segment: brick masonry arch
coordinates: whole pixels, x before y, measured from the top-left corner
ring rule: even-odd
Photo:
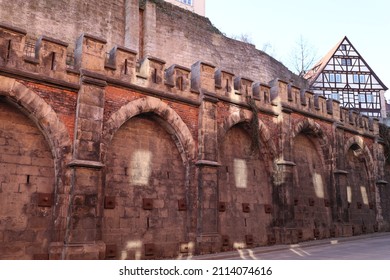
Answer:
[[[235,125],[242,123],[250,123],[252,116],[252,112],[245,110],[241,110],[231,114],[228,118],[226,118],[222,124],[219,129],[219,139],[223,139],[228,131]],[[259,127],[260,137],[262,141],[266,146],[266,150],[270,152],[271,158],[276,158],[277,150],[274,141],[272,140],[270,132],[267,126],[259,119]]]
[[[347,140],[344,146],[344,155],[348,155],[347,154],[349,150],[353,145],[357,145],[361,149],[362,155],[366,160],[367,166],[367,170],[371,170],[373,172],[369,172],[369,176],[370,180],[373,180],[374,178],[373,174],[377,174],[376,166],[373,159],[372,155],[368,147],[364,143],[363,139],[361,137],[357,136],[353,136]]]
[[[375,231],[375,217],[380,218],[381,214],[375,206],[377,197],[375,183],[377,171],[377,167],[375,166],[371,152],[361,137],[355,135],[349,138],[345,143],[343,154],[345,159],[344,168],[347,172],[347,185],[344,192],[348,205],[348,222],[352,224],[352,232],[358,234]]]
[[[196,188],[190,188],[191,163],[195,158],[195,143],[187,126],[176,112],[159,98],[145,97],[128,103],[115,112],[105,124],[103,156],[105,165],[104,172],[104,194],[110,196],[117,196],[117,203],[121,205],[134,205],[126,208],[127,217],[121,217],[121,241],[113,240],[111,230],[119,225],[111,223],[109,211],[104,211],[102,226],[102,234],[104,242],[109,245],[115,244],[121,251],[121,258],[137,258],[142,247],[129,247],[128,244],[132,244],[137,240],[137,244],[154,242],[161,248],[156,253],[164,257],[177,255],[176,242],[186,240],[189,234],[188,230],[191,226],[192,216],[191,210],[175,211],[178,203],[190,203]],[[151,197],[159,210],[152,215],[152,211],[145,211],[141,204],[145,198]],[[137,230],[131,225],[137,225]],[[154,215],[159,216],[156,221]],[[123,147],[128,145],[129,149]],[[158,146],[153,142],[158,142]],[[138,217],[135,213],[140,213]],[[175,241],[170,240],[174,237]]]
[[[318,153],[321,155],[322,163],[325,164],[325,159],[331,155],[330,150],[329,152],[330,142],[327,136],[324,132],[321,126],[313,120],[311,119],[305,119],[295,125],[291,136],[292,141],[297,136],[302,133],[313,137],[319,140],[314,143]]]
[[[146,113],[154,113],[160,120],[155,119],[172,135],[179,150],[182,156],[184,165],[195,158],[195,142],[190,131],[179,115],[170,107],[160,99],[152,97],[144,97],[128,103],[122,107],[109,118],[105,125],[105,128],[103,133],[104,137],[104,144],[108,147],[116,131],[128,120],[138,115]]]
[[[320,125],[313,120],[311,119],[306,119],[296,124],[294,128],[292,138],[303,132],[311,132],[311,136],[312,135],[319,138],[320,140],[320,144],[325,146],[329,143],[329,139],[323,131]]]
[[[66,229],[65,222],[68,206],[66,202],[70,187],[70,174],[66,167],[67,163],[71,161],[71,153],[72,147],[70,138],[67,130],[65,126],[51,106],[48,104],[32,90],[23,84],[12,78],[2,76],[0,79],[0,97],[5,98],[6,102],[13,104],[20,111],[30,119],[42,133],[50,148],[54,163],[54,174],[55,178],[54,189],[55,199],[53,211],[53,223],[54,231],[52,237],[52,242],[62,241],[61,236]]]
[[[61,164],[61,161],[69,162],[71,155],[71,141],[68,132],[66,128],[50,105],[49,105],[31,89],[11,78],[4,77],[0,77],[0,95],[4,96],[13,103],[18,104],[21,109],[28,117],[34,121],[41,130],[49,143],[52,151],[53,156],[57,162],[57,164]]]
[[[332,223],[332,211],[330,206],[330,202],[333,196],[333,191],[330,176],[331,167],[329,163],[331,156],[331,152],[328,138],[320,124],[311,119],[306,118],[295,124],[291,132],[291,158],[294,163],[293,174],[293,185],[292,192],[293,200],[294,225],[302,232],[301,236],[302,240],[328,237],[329,233],[329,229]]]
[[[252,146],[254,140],[251,136],[251,126],[252,112],[243,110],[232,113],[219,127],[219,139],[218,146],[220,167],[218,169],[218,199],[222,204],[224,208],[223,215],[219,215],[218,226],[219,233],[227,240],[228,247],[235,248],[242,246],[246,246],[246,235],[253,236],[253,243],[257,245],[262,245],[267,244],[267,237],[272,220],[270,212],[263,210],[272,203],[273,191],[271,178],[275,170],[272,163],[275,153],[275,149],[268,130],[263,122],[259,123],[259,137],[261,141],[259,149]]]

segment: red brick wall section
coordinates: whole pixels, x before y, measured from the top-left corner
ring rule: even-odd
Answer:
[[[370,182],[366,159],[361,149],[355,146],[353,146],[348,150],[346,164],[347,162],[346,171],[348,171],[347,180],[347,199],[348,203],[346,209],[344,209],[345,213],[345,217],[354,228],[354,234],[360,234],[364,231],[372,232],[375,219],[375,213],[372,203],[375,203],[374,188],[373,184]],[[367,227],[364,230],[363,227]]]
[[[21,82],[40,96],[47,104],[51,106],[56,113],[59,118],[64,124],[67,129],[69,137],[72,142],[74,139],[75,117],[77,98],[77,92],[61,89],[31,82]]]
[[[39,207],[39,193],[52,195],[54,191],[54,163],[50,148],[44,137],[35,124],[14,107],[0,99],[0,217],[0,259],[32,259],[34,255],[47,253],[52,227],[52,207]]]
[[[324,230],[328,229],[331,223],[331,209],[330,204],[326,206],[326,201],[330,202],[329,179],[328,172],[321,155],[315,145],[318,145],[318,140],[310,136],[301,133],[293,139],[293,160],[296,165],[294,169],[294,186],[293,190],[295,222],[298,228],[304,229],[303,236],[304,239],[313,239],[313,229],[320,229],[321,233],[326,235],[321,237],[327,237],[329,233]]]
[[[386,229],[390,229],[390,222],[389,224],[390,218],[390,189],[384,184],[378,187],[379,194],[380,200],[380,204],[381,210],[384,220],[385,227]],[[385,177],[387,182],[390,182],[390,165],[386,163],[385,170]]]
[[[117,112],[120,108],[130,102],[140,98],[145,97],[145,95],[139,92],[132,90],[110,86],[106,88],[105,101],[104,120],[107,121],[111,117],[113,113]],[[194,140],[197,141],[198,129],[198,108],[196,107],[181,103],[165,100],[165,103],[175,111],[180,117],[186,125],[190,131]]]
[[[178,150],[168,133],[149,114],[134,117],[125,123],[116,133],[108,152],[107,159],[106,186],[105,195],[116,197],[116,208],[104,210],[103,227],[103,238],[106,243],[117,245],[119,255],[127,259],[145,258],[144,244],[155,243],[154,258],[165,258],[178,256],[180,242],[186,241],[187,211],[178,209],[179,200],[186,200],[188,194],[185,185],[185,168]],[[145,209],[143,202],[144,198],[150,200],[152,204],[149,209]]]
[[[242,123],[232,127],[227,133],[222,141],[220,148],[220,158],[221,166],[219,169],[219,201],[226,204],[226,211],[220,212],[220,228],[221,234],[229,237],[229,246],[237,248],[247,247],[245,235],[253,235],[254,243],[249,245],[263,245],[267,244],[267,233],[268,233],[272,215],[269,213],[265,213],[265,205],[271,204],[271,177],[267,170],[265,160],[257,149],[252,149],[251,138]],[[243,204],[248,204],[249,208],[247,213],[243,208]]]

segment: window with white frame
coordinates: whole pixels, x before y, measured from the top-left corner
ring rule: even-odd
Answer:
[[[193,0],[177,0],[177,1],[187,5],[191,5],[192,7],[193,3]]]
[[[347,95],[347,101],[350,103],[354,103],[355,97],[354,93],[352,92],[348,92]]]
[[[352,64],[352,60],[349,58],[342,58],[341,61],[341,65],[346,66],[351,66]]]
[[[367,92],[365,93],[360,93],[359,96],[359,102],[362,103],[373,103],[373,98],[374,100],[372,93]]]
[[[342,81],[341,74],[336,74],[335,77],[336,77],[336,81],[337,83],[341,83]]]
[[[366,99],[367,103],[373,103],[373,95],[370,93],[366,93]]]
[[[337,92],[332,92],[331,97],[333,100],[339,100],[339,93]]]
[[[330,73],[329,76],[329,82],[335,82],[335,75],[332,73]]]
[[[353,82],[356,83],[366,83],[366,75],[362,74],[354,74],[353,77]]]

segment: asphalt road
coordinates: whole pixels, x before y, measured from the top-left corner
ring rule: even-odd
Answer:
[[[268,247],[263,247],[251,249],[246,249],[233,252],[199,256],[192,259],[227,260],[248,260],[252,259],[265,260],[390,260],[390,233],[379,233],[355,237],[323,240],[319,240],[293,245],[283,245]]]

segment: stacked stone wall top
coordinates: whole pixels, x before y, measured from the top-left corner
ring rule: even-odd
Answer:
[[[125,20],[124,11],[125,0],[110,0],[106,1],[92,0],[87,1],[71,0],[32,0],[28,1],[18,0],[12,1],[0,0],[0,15],[1,21],[26,29],[33,37],[37,38],[42,34],[69,42],[75,42],[80,33],[85,32],[92,33],[107,38],[111,44],[124,44],[124,39]]]
[[[106,39],[109,46],[124,45],[137,49],[142,49],[144,53],[162,58],[167,61],[168,66],[176,63],[189,68],[194,61],[202,60],[211,62],[239,75],[252,77],[257,80],[270,81],[277,75],[286,80],[292,79],[301,86],[305,85],[304,80],[295,75],[281,63],[265,53],[256,49],[254,45],[231,39],[225,36],[211,23],[209,19],[187,11],[164,1],[140,1],[148,3],[139,6],[138,0],[81,1],[75,0],[66,1],[62,0],[54,1],[35,0],[27,1],[18,0],[12,1],[0,0],[0,15],[1,21],[24,29],[28,32],[30,37],[37,38],[42,34],[71,43],[68,48],[73,49],[73,44],[82,32],[96,35]],[[139,8],[145,11],[139,15]]]
[[[195,61],[200,60],[207,61],[222,68],[241,76],[251,77],[252,79],[268,82],[277,77],[287,80],[292,80],[301,87],[305,85],[305,81],[294,74],[280,62],[263,52],[257,49],[255,45],[228,38],[215,27],[213,25],[209,19],[176,7],[168,3],[163,2],[156,4],[156,19],[145,19],[148,20],[155,20],[156,26],[154,48],[150,50],[152,54],[166,60],[167,64],[180,63],[185,66],[189,67]],[[169,53],[165,52],[169,49]]]
[[[2,24],[0,28],[0,66],[1,72],[7,75],[22,77],[63,88],[76,92],[80,89],[80,81],[91,83],[105,83],[119,87],[145,92],[150,95],[181,102],[197,107],[204,98],[210,98],[249,109],[248,100],[253,99],[260,111],[276,116],[287,111],[294,111],[309,117],[320,119],[330,122],[334,122],[348,130],[369,136],[378,135],[378,120],[362,116],[357,112],[340,107],[340,103],[314,94],[289,82],[282,80],[277,76],[269,83],[258,81],[247,77],[241,76],[209,63],[198,61],[189,68],[176,64],[168,67],[166,61],[160,58],[147,56],[141,60],[137,60],[135,51],[122,47],[115,46],[109,50],[105,39],[88,34],[82,34],[77,41],[74,53],[67,53],[67,43],[41,35],[33,45],[33,52],[27,52],[30,46],[27,42],[26,32],[21,29]]]

